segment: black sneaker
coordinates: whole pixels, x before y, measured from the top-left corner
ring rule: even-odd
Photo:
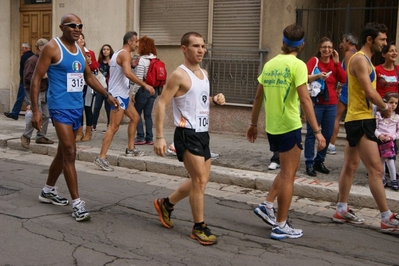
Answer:
[[[39,194],[39,199],[40,201],[45,203],[49,203],[60,206],[65,206],[69,204],[69,200],[58,195],[56,188],[54,188],[51,192],[47,193],[43,193],[45,192],[42,190],[40,196]]]
[[[313,177],[317,176],[317,172],[316,174],[314,167],[313,169],[313,166],[306,166],[306,174],[310,176],[314,176]]]
[[[18,120],[18,116],[16,116],[9,112],[4,112],[4,114],[5,116],[14,120]]]
[[[325,166],[324,163],[315,163],[314,166],[314,170],[325,174],[329,174],[330,173],[330,169],[329,171]]]
[[[398,180],[392,180],[391,183],[391,188],[396,191],[399,190],[399,187]]]

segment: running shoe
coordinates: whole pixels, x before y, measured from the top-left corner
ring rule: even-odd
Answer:
[[[391,183],[391,188],[396,191],[399,190],[399,187],[398,180],[392,180]]]
[[[91,216],[86,210],[85,207],[85,203],[84,201],[80,201],[75,207],[73,207],[72,217],[74,217],[78,222],[83,221],[85,221],[90,220]]]
[[[259,204],[254,210],[254,213],[259,217],[266,223],[272,226],[274,226],[276,222],[275,211],[275,209],[274,208],[270,209],[266,207],[266,205],[262,203],[263,204]]]
[[[279,164],[275,162],[271,162],[269,166],[268,167],[269,170],[277,170],[275,169],[280,168],[280,165]]]
[[[173,223],[170,218],[173,208],[169,210],[170,209],[167,209],[164,203],[164,199],[162,198],[160,199],[155,199],[153,203],[156,210],[159,216],[160,221],[164,227],[168,228],[169,229],[174,227]]]
[[[393,213],[392,213],[390,218],[388,222],[385,222],[381,220],[381,230],[384,232],[390,232],[394,231],[399,230],[399,224],[398,215],[396,215]]]
[[[336,149],[335,145],[332,145],[330,143],[327,149],[327,154],[334,155],[336,154]]]
[[[287,238],[299,238],[303,236],[303,231],[300,229],[294,229],[287,221],[283,227],[280,227],[276,225],[274,225],[270,236],[271,238],[272,239],[279,240]]]
[[[135,140],[134,143],[136,145],[142,145],[146,144],[146,141],[144,140]]]
[[[218,159],[219,158],[219,154],[211,152],[211,159]]]
[[[174,144],[173,143],[168,147],[167,152],[167,153],[171,154],[175,156],[177,155],[176,152],[176,150]]]
[[[333,216],[333,221],[340,223],[344,223],[346,222],[356,224],[362,224],[366,221],[364,219],[357,217],[353,211],[349,209],[348,210],[348,211],[344,213],[339,213],[337,210]]]
[[[94,163],[104,170],[107,171],[114,171],[114,168],[110,167],[108,160],[106,158],[104,159],[97,157],[96,158],[94,161]]]
[[[59,206],[65,206],[69,204],[69,200],[58,195],[57,188],[58,187],[54,187],[54,188],[51,192],[45,193],[42,188],[42,190],[40,196],[39,194],[39,199],[40,201],[46,203],[50,203]]]
[[[146,155],[145,154],[144,152],[139,150],[136,148],[134,148],[130,150],[127,147],[125,151],[126,156],[134,156],[138,157]]]
[[[210,229],[208,228],[206,224],[201,224],[203,225],[199,228],[197,228],[193,227],[192,232],[190,235],[191,238],[197,240],[200,244],[205,245],[209,245],[216,244],[217,242],[217,237],[213,234],[212,234]]]

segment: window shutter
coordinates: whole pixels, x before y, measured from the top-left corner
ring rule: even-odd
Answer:
[[[140,0],[140,36],[146,35],[154,39],[157,45],[180,45],[180,39],[186,32],[193,31],[200,33],[206,39],[208,28],[208,0],[187,1],[183,0]]]

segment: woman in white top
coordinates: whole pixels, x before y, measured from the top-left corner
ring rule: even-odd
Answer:
[[[152,130],[153,124],[152,115],[152,111],[154,104],[154,102],[159,93],[159,88],[154,88],[156,94],[152,95],[145,89],[136,84],[133,84],[131,93],[135,95],[135,101],[134,105],[140,117],[140,119],[137,125],[137,132],[135,141],[135,145],[145,145],[143,144],[153,145],[153,134]],[[157,57],[157,52],[154,40],[146,36],[144,36],[139,39],[138,52],[141,56],[140,57],[138,65],[134,69],[135,75],[140,79],[144,81],[147,74],[148,68],[150,64],[150,60]],[[145,131],[144,133],[143,123],[141,116],[142,112],[144,113]]]

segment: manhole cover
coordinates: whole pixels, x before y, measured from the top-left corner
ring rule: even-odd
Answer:
[[[1,186],[0,187],[0,196],[4,196],[7,195],[12,194],[18,191],[18,189],[13,189]]]

